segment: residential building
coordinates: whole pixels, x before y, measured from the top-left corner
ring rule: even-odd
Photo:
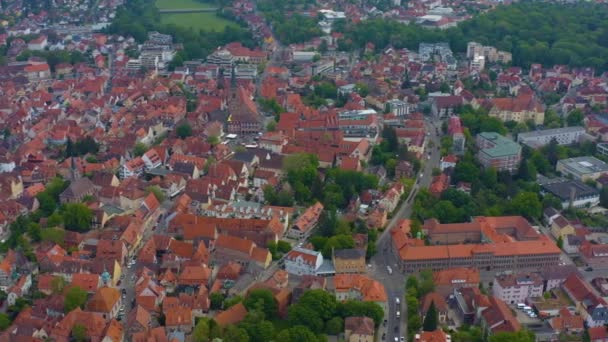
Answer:
[[[227,235],[219,235],[214,245],[214,250],[212,254],[212,259],[215,264],[223,265],[229,262],[234,261],[246,267],[255,265],[260,268],[265,269],[270,265],[272,258],[270,253],[267,249],[258,247],[253,241]]]
[[[123,179],[135,176],[136,177],[142,176],[145,168],[145,163],[141,157],[137,157],[130,160],[121,165],[120,172],[120,178]]]
[[[592,156],[586,156],[582,157],[578,157],[558,160],[556,166],[556,171],[561,173],[564,176],[570,176],[577,180],[584,182],[587,180],[596,180],[601,176],[608,173],[608,164]]]
[[[450,342],[451,340],[451,336],[447,334],[442,330],[441,329],[437,329],[437,330],[429,332],[430,331],[424,331],[418,334],[414,334],[414,342]]]
[[[566,280],[561,287],[575,304],[577,313],[584,319],[586,326],[591,328],[595,327],[604,326],[608,321],[608,303],[601,297],[595,293],[590,284],[585,281],[579,274],[573,273]]]
[[[460,117],[456,116],[451,116],[448,122],[448,133],[452,138],[452,152],[457,155],[463,155],[465,151],[465,144],[466,140]]]
[[[546,292],[556,288],[559,288],[572,273],[578,273],[578,268],[574,265],[561,265],[555,266],[541,268],[539,273],[543,279],[544,285],[543,292]]]
[[[499,50],[494,47],[490,46],[485,46],[481,44],[474,42],[469,42],[467,45],[467,52],[466,54],[467,58],[472,59],[476,56],[483,56],[489,62],[494,63],[499,62],[497,63],[507,64],[511,62],[512,58],[512,54],[508,52]]]
[[[559,311],[559,315],[549,320],[549,324],[554,330],[558,334],[562,333],[570,335],[575,335],[580,336],[585,329],[584,325],[584,321],[581,316],[572,314],[567,308],[563,308]]]
[[[152,148],[142,155],[142,159],[145,165],[146,170],[150,170],[161,166],[163,162],[157,151],[153,148]]]
[[[551,225],[551,233],[556,240],[560,238],[565,239],[567,235],[575,235],[575,230],[574,226],[570,222],[570,221],[563,216],[560,215],[554,219]]]
[[[479,286],[480,278],[479,270],[475,268],[450,268],[434,272],[433,277],[435,287],[435,291],[445,297],[462,288],[476,288]]]
[[[517,141],[520,143],[535,149],[542,147],[550,143],[554,138],[558,145],[570,145],[578,142],[585,133],[585,127],[573,126],[572,127],[568,127],[535,131],[520,133],[517,136]]]
[[[356,317],[346,317],[344,322],[345,330],[344,334],[345,336],[345,341],[352,342],[374,342],[374,335],[375,329],[374,322],[371,318],[362,316]]]
[[[103,287],[98,289],[92,297],[87,304],[87,311],[93,312],[100,313],[104,319],[109,320],[115,318],[118,314],[119,308],[121,304],[121,297],[120,293],[117,288],[107,287]]]
[[[316,271],[320,268],[323,263],[323,257],[321,253],[316,251],[300,248],[294,248],[285,255],[285,269],[289,274],[304,275],[316,275]]]
[[[61,193],[59,197],[61,203],[74,203],[81,202],[85,196],[93,196],[96,192],[96,189],[91,181],[88,178],[84,177],[71,182],[69,186]]]
[[[292,238],[300,240],[307,239],[311,234],[314,229],[317,225],[320,216],[323,210],[323,206],[319,201],[312,206],[306,209],[306,211],[299,216],[295,221],[292,227],[288,231],[288,236]]]
[[[385,289],[382,283],[363,275],[355,274],[336,274],[334,278],[335,293],[337,300],[341,301],[352,300],[371,302],[375,302],[381,306],[385,310],[387,310],[387,303],[388,297]]]
[[[579,253],[582,261],[586,264],[593,267],[604,267],[608,261],[608,244],[595,244],[586,240],[581,242],[579,249]]]
[[[525,303],[528,298],[539,297],[543,295],[543,280],[537,273],[525,273],[521,274],[506,274],[495,277],[492,288],[494,296],[509,304]]]
[[[462,224],[451,224],[425,223],[424,229],[431,242],[431,246],[410,245],[406,244],[399,246],[393,245],[394,251],[399,257],[401,270],[408,273],[429,269],[434,271],[457,267],[474,267],[490,271],[541,268],[559,264],[561,250],[546,236],[538,234],[524,218],[517,216],[511,217],[476,217],[473,222]]]
[[[359,249],[341,249],[339,250],[334,250],[332,254],[332,259],[336,273],[338,274],[343,273],[366,273],[366,260],[365,262],[366,251]]]
[[[521,326],[511,310],[504,301],[490,295],[489,300],[489,306],[481,312],[480,320],[480,324],[483,330],[487,331],[489,335],[502,332],[516,332],[521,330]]]
[[[396,99],[392,99],[392,100],[387,101],[386,105],[388,108],[389,112],[394,114],[395,116],[400,117],[406,116],[410,114],[410,106],[407,102],[400,100]]]
[[[499,171],[507,171],[513,173],[518,169],[521,158],[521,146],[509,139],[494,132],[484,132],[477,135],[476,143],[479,150],[477,157],[482,166],[486,168],[492,167]]]
[[[432,303],[434,304],[438,316],[438,323],[442,325],[447,323],[448,319],[448,305],[445,300],[444,296],[436,292],[430,292],[424,296],[421,300],[421,307],[420,314],[423,320],[424,319]]]
[[[534,95],[526,94],[520,94],[516,97],[502,98],[495,98],[490,100],[491,104],[491,108],[489,112],[489,116],[497,118],[504,122],[513,121],[520,123],[524,123],[530,120],[534,122],[537,125],[542,125],[544,121],[544,108],[542,104]]]
[[[440,118],[450,117],[450,116],[454,115],[457,108],[463,105],[463,100],[462,96],[452,95],[446,96],[433,96],[431,99],[431,112],[435,117]]]

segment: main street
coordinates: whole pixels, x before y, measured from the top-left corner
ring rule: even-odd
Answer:
[[[392,250],[390,233],[389,232],[401,219],[410,217],[415,196],[420,188],[427,188],[431,185],[433,169],[439,167],[441,157],[439,149],[440,143],[440,123],[431,122],[430,119],[425,121],[426,130],[429,134],[423,159],[424,164],[409,195],[398,208],[377,241],[377,254],[370,259],[371,268],[370,272],[373,277],[384,284],[388,297],[388,311],[384,314],[387,321],[386,327],[381,326],[380,331],[381,336],[386,333],[386,341],[395,341],[395,338],[407,337],[407,311],[404,298],[404,275],[399,271],[397,259]],[[393,273],[389,274],[387,266],[392,268]],[[396,305],[396,298],[400,298],[400,305]],[[400,311],[400,318],[396,317],[396,311]]]

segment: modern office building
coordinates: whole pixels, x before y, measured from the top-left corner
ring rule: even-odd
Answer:
[[[521,146],[515,142],[495,132],[484,132],[477,135],[476,141],[479,151],[477,156],[480,163],[486,168],[492,167],[499,171],[505,171],[514,172],[518,169],[521,158]]]
[[[564,176],[570,176],[573,178],[584,182],[589,179],[594,180],[598,179],[602,175],[608,173],[608,164],[592,156],[583,156],[585,157],[580,157],[564,159],[558,161],[556,167],[556,171],[560,172]]]

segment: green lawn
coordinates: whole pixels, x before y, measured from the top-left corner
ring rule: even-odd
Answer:
[[[230,26],[237,27],[238,25],[231,21],[219,17],[214,13],[181,13],[177,14],[172,13],[168,14],[161,14],[161,19],[163,24],[173,24],[185,27],[190,27],[196,30],[202,29],[208,31],[214,30],[217,31],[222,31],[225,27]],[[186,2],[190,0],[182,0]]]
[[[199,1],[193,0],[156,0],[156,7],[159,9],[190,9],[210,7],[216,7],[210,3],[204,3]]]

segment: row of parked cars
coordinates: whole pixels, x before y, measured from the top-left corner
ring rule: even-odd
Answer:
[[[532,318],[536,318],[537,316],[537,315],[531,307],[526,305],[522,303],[518,303],[517,306],[518,309],[521,310],[530,317]]]

